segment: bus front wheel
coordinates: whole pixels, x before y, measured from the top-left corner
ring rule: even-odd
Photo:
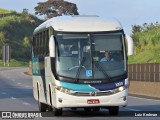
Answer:
[[[61,116],[62,114],[62,108],[58,109],[54,107],[53,108],[53,112],[54,116]]]
[[[119,106],[111,106],[113,107],[109,107],[109,114],[112,115],[118,115],[119,111]]]
[[[50,105],[51,103],[50,110],[54,111],[53,112],[54,116],[61,116],[62,114],[62,108],[59,109],[54,107],[52,104],[52,96],[50,86],[49,89],[50,93],[49,91],[50,99]]]

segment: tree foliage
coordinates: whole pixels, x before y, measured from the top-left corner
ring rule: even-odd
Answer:
[[[77,15],[79,14],[78,11],[76,4],[62,0],[49,0],[45,2],[41,2],[37,4],[39,5],[34,8],[36,12],[34,13],[37,15],[46,15],[48,19],[49,18],[58,16],[67,15]]]
[[[134,41],[136,47],[139,47],[137,48],[142,49],[147,46],[148,48],[149,46],[152,47],[150,46],[154,47],[156,45],[160,44],[160,25],[157,21],[156,23],[152,23],[148,24],[149,23],[145,23],[142,25],[132,25],[132,37]]]
[[[5,44],[5,38],[6,40],[5,35],[3,32],[0,32],[0,44]]]
[[[32,46],[30,44],[30,40],[26,35],[23,40],[23,46],[28,47]]]
[[[22,12],[24,14],[28,14],[28,9],[26,8],[24,8]]]
[[[145,23],[142,25],[133,25],[132,28],[132,37],[134,41],[135,47],[135,52],[134,56],[130,57],[129,58],[129,63],[147,63],[160,62],[160,25],[157,21],[156,23]]]
[[[34,30],[37,26],[43,22],[34,16],[29,14],[20,13],[14,12],[16,11],[11,11],[0,9],[0,13],[1,13],[4,15],[0,16],[0,48],[4,45],[7,44],[11,46],[11,58],[15,59],[17,60],[21,58],[26,60],[31,58],[31,50],[30,39],[29,39],[32,35]],[[0,57],[1,59],[2,54],[1,49],[0,49]]]

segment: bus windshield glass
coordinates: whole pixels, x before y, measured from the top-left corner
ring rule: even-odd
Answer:
[[[124,44],[124,38],[122,33],[112,33],[100,34],[96,34],[92,33],[94,34],[57,34],[55,37],[57,47],[56,48],[57,53],[56,54],[56,69],[57,75],[64,77],[73,79],[90,80],[90,79],[94,80],[107,80],[107,81],[111,80],[116,77],[122,76],[127,73],[126,72],[126,56]]]

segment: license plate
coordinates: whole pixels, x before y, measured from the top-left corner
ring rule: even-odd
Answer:
[[[89,99],[91,100],[87,100],[87,104],[99,104],[100,103],[99,99]]]

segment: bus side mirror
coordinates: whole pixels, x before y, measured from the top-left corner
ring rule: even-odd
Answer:
[[[55,41],[53,36],[52,34],[49,40],[49,53],[50,57],[55,57]]]
[[[128,48],[128,56],[135,54],[134,53],[134,46],[133,39],[128,35],[125,36]]]

